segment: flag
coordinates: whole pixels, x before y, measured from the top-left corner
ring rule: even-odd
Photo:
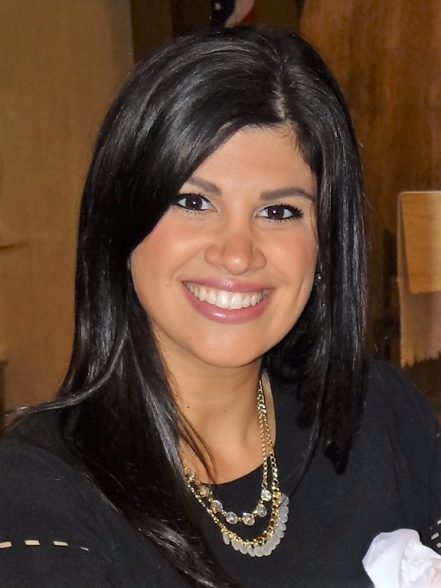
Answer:
[[[212,0],[211,17],[211,28],[232,27],[240,24],[252,22],[255,20],[255,0]]]

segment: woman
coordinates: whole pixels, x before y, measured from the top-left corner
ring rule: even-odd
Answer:
[[[109,111],[99,136],[84,193],[80,219],[76,289],[76,331],[70,370],[55,401],[31,411],[10,430],[2,446],[0,586],[131,586],[369,586],[361,561],[371,539],[379,532],[405,526],[422,529],[429,520],[427,495],[437,487],[428,474],[437,466],[436,423],[420,398],[389,368],[363,365],[365,270],[362,184],[357,146],[346,106],[334,79],[316,53],[298,36],[248,27],[187,37],[170,43],[139,65]]]

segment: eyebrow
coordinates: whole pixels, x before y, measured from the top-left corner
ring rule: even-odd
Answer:
[[[273,190],[267,191],[262,192],[260,197],[262,201],[269,201],[280,198],[287,197],[299,196],[315,202],[315,195],[305,191],[301,188],[293,186],[280,189]]]
[[[217,185],[213,183],[193,175],[189,177],[185,183],[190,184],[205,191],[209,192],[218,196],[222,195],[221,194],[221,190]]]
[[[260,196],[260,199],[265,202],[273,200],[278,198],[299,196],[315,202],[315,194],[312,194],[298,187],[292,186],[274,190],[263,191]],[[221,197],[222,191],[216,184],[193,175],[189,177],[185,183],[190,184],[200,189]]]

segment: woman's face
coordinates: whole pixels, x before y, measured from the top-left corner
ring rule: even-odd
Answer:
[[[286,128],[248,128],[238,132],[208,157],[182,187],[174,202],[152,232],[135,249],[131,258],[132,275],[136,292],[150,320],[160,348],[169,366],[176,360],[220,367],[237,367],[260,361],[262,355],[280,341],[295,324],[308,301],[314,278],[317,250],[315,207],[316,181],[310,169],[302,158],[292,131]]]

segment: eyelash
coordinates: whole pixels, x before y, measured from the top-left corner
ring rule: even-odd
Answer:
[[[283,222],[290,221],[303,218],[304,214],[302,210],[295,206],[288,204],[282,203],[270,205],[262,209],[267,211],[271,209],[276,210],[284,209],[284,211],[288,210],[291,214],[291,216],[283,218],[273,218],[265,217],[271,222]]]
[[[185,205],[180,202],[192,199],[194,205],[197,200],[200,205],[208,204],[211,208],[211,203],[204,195],[197,193],[188,193],[184,194],[180,193],[173,202],[173,205],[178,207],[191,214],[198,214],[210,208],[203,208],[191,207],[188,202]],[[284,218],[269,218],[269,216],[263,217],[272,222],[276,223],[290,221],[303,218],[304,214],[300,208],[286,203],[279,203],[265,207],[260,211],[268,211],[272,209],[274,211],[283,209],[283,213],[288,210],[292,215]],[[262,217],[261,214],[257,215]]]
[[[210,204],[209,200],[201,194],[197,193],[188,193],[184,194],[180,193],[182,194],[178,194],[173,203],[173,205],[178,207],[182,209],[186,212],[192,214],[197,214],[208,209],[198,208],[192,208],[187,205],[179,203],[186,200],[192,199],[194,204],[195,200],[199,200],[201,204]]]

